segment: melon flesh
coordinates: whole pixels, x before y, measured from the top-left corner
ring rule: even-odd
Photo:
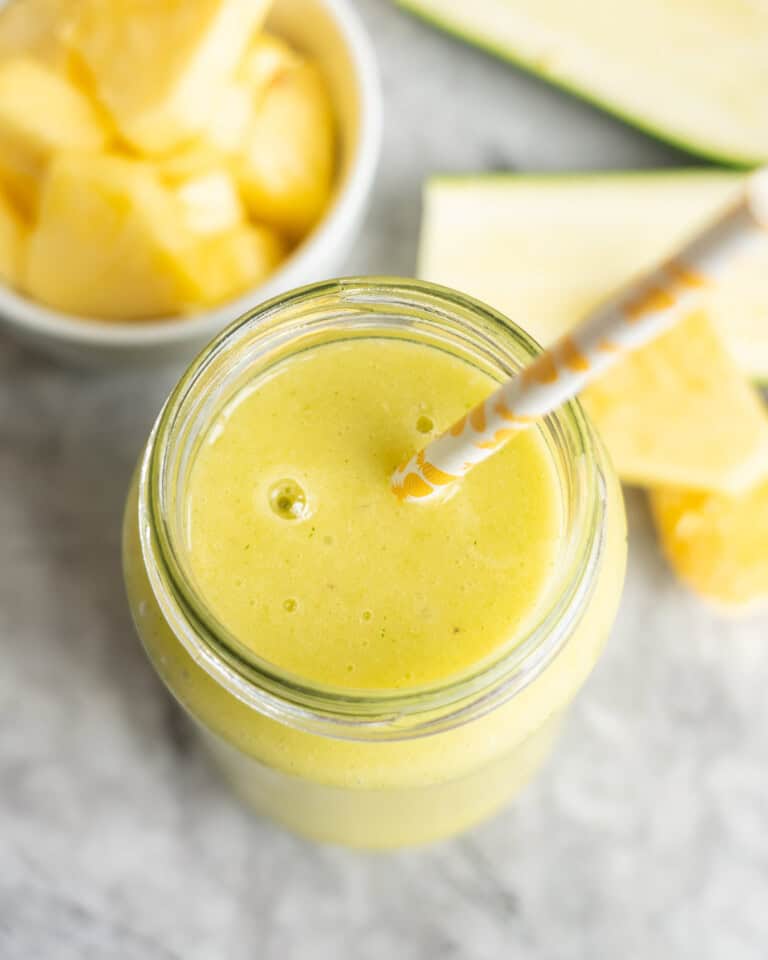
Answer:
[[[736,497],[671,489],[659,489],[651,492],[650,501],[663,550],[680,578],[700,595],[718,604],[740,608],[768,600],[768,484],[764,481],[746,494]]]
[[[646,0],[640,3],[617,3],[613,0],[591,0],[587,3],[560,0],[398,0],[404,6],[440,26],[594,102],[661,137],[698,152],[737,163],[752,164],[768,158],[768,5],[762,0]]]
[[[426,188],[419,271],[423,278],[459,288],[496,307],[546,345],[570,328],[588,310],[632,276],[664,258],[693,231],[717,214],[737,193],[743,176],[731,172],[662,171],[658,172],[531,176],[519,175],[432,179]],[[756,380],[768,380],[768,250],[755,250],[721,282],[707,303],[708,312],[740,368]]]
[[[671,485],[735,493],[749,488],[768,471],[768,417],[754,389],[741,376],[704,314],[698,313],[680,323],[648,345],[628,355],[603,374],[597,382],[582,392],[581,401],[597,426],[623,481],[646,486]]]

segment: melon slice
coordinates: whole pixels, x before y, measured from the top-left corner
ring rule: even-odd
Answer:
[[[648,345],[628,355],[582,393],[581,400],[597,426],[623,481],[647,486],[670,485],[734,493],[747,489],[768,472],[768,417],[755,391],[741,376],[705,315],[699,312],[680,323]]]
[[[680,578],[700,595],[716,603],[732,608],[743,608],[768,601],[768,482],[764,482],[737,498],[708,493],[663,489],[652,491],[650,495],[651,505],[663,550]]]
[[[547,346],[600,300],[637,273],[667,256],[686,236],[716,214],[738,191],[742,178],[736,173],[701,171],[652,171],[633,173],[487,176],[431,179],[426,190],[419,272],[423,278],[459,288],[500,309]],[[758,249],[716,288],[706,308],[741,369],[757,380],[768,380],[768,251]]]
[[[641,3],[579,2],[560,0],[398,0],[404,6],[441,27],[599,105],[658,136],[692,150],[730,162],[752,164],[768,158],[768,58],[765,45],[768,34],[768,5],[762,0],[647,0]]]
[[[71,43],[74,54],[82,61],[104,106],[108,109],[123,137],[139,151],[154,154],[170,150],[200,133],[213,116],[223,90],[232,79],[253,32],[266,14],[269,0],[107,0],[80,0]]]

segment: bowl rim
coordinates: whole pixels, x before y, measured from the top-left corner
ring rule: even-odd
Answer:
[[[265,300],[302,282],[300,272],[303,265],[311,262],[361,213],[372,187],[381,146],[383,119],[383,108],[377,59],[370,38],[351,0],[314,0],[330,14],[348,51],[359,98],[359,124],[358,139],[343,182],[323,218],[308,236],[264,282],[217,306],[190,314],[132,320],[110,320],[62,312],[35,301],[0,282],[0,326],[14,327],[21,333],[36,334],[51,340],[103,347],[148,347],[202,340],[213,335],[238,316]]]

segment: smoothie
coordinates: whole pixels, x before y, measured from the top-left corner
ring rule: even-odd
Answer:
[[[187,494],[189,567],[198,590],[221,623],[255,653],[306,682],[370,690],[399,689],[444,681],[480,664],[521,635],[521,627],[537,607],[554,568],[562,530],[562,510],[554,466],[539,433],[530,430],[473,472],[440,503],[403,504],[393,495],[388,481],[397,463],[457,419],[493,389],[494,381],[449,354],[405,341],[368,339],[317,347],[271,370],[232,400],[204,437],[191,470]]]
[[[456,833],[494,812],[529,780],[548,756],[566,708],[596,663],[618,605],[625,564],[624,516],[617,480],[580,410],[573,405],[517,438],[435,502],[401,504],[388,485],[393,468],[474,404],[537,349],[523,333],[483,306],[456,293],[408,281],[353,281],[350,288],[327,284],[291,295],[234,326],[195,363],[172,396],[149,443],[125,510],[124,559],[128,594],[139,633],[158,673],[195,722],[235,791],[255,809],[312,838],[374,849],[418,843]]]

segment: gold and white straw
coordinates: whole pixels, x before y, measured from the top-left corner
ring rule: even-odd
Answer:
[[[744,250],[758,240],[768,243],[768,167],[749,178],[740,201],[681,248],[677,254],[615,295],[588,315],[585,320],[443,433],[395,471],[391,488],[402,501],[423,501],[435,496],[502,447],[511,437],[571,399],[624,354],[647,343],[692,309],[716,280]]]

